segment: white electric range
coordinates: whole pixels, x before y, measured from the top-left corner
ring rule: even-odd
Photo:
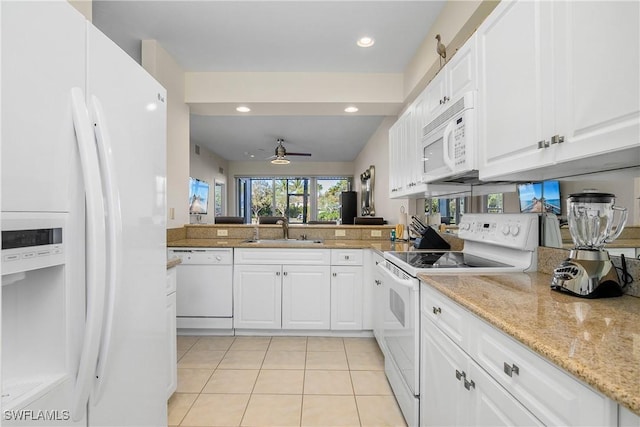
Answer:
[[[379,304],[384,310],[384,324],[381,334],[380,345],[385,356],[385,371],[408,425],[419,425],[419,405],[420,391],[419,387],[420,333],[420,301],[418,273],[433,275],[486,274],[531,271],[535,271],[537,267],[536,251],[539,240],[538,225],[540,217],[536,214],[464,214],[459,225],[458,237],[464,240],[463,251],[417,250],[402,252],[385,252],[385,262],[377,265],[380,279],[378,285],[387,288],[378,293],[386,299]]]

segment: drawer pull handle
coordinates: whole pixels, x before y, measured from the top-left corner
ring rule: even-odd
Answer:
[[[516,365],[515,364],[509,365],[505,362],[504,363],[504,372],[510,377],[514,376],[512,374],[519,375],[519,367]]]
[[[344,258],[345,260],[349,260],[350,258],[350,256],[349,255],[345,255]]]
[[[280,276],[280,272],[276,272],[276,276]]]
[[[379,286],[382,284],[381,280],[375,280],[375,284]]]
[[[466,373],[464,371],[460,372],[461,371],[456,370],[456,379],[458,380],[462,380],[460,379],[465,378],[465,382],[466,380]]]
[[[439,307],[435,307],[435,306],[432,308],[433,314],[438,315],[436,314],[441,314],[441,308]]]
[[[474,388],[475,390],[475,384],[473,380],[469,381],[465,380],[467,379],[465,378],[464,382],[464,386],[467,390],[471,390],[469,389]]]

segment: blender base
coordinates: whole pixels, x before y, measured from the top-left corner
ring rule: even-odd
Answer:
[[[611,261],[608,252],[604,250],[591,250],[575,249],[570,252],[569,258],[564,261],[555,269],[551,285],[552,289],[585,298],[597,298],[616,297],[624,294],[616,270]]]

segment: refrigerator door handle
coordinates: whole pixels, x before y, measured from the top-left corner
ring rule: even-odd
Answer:
[[[86,207],[86,312],[84,336],[74,391],[71,409],[71,415],[74,421],[82,419],[85,415],[95,373],[100,344],[104,310],[106,263],[105,243],[106,237],[102,188],[99,170],[99,163],[92,129],[82,90],[76,87],[71,89],[71,98],[73,122],[77,141],[85,189]]]
[[[107,210],[106,220],[107,230],[107,279],[105,317],[102,332],[102,338],[97,366],[95,387],[92,396],[92,404],[97,403],[101,398],[108,369],[109,352],[111,341],[115,305],[122,267],[121,249],[122,241],[122,221],[120,196],[114,172],[112,146],[104,111],[98,97],[92,96],[91,101],[94,123],[94,127],[100,162]]]

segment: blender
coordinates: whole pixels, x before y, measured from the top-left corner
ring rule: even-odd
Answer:
[[[570,251],[569,258],[564,261],[555,269],[551,285],[552,289],[566,292],[583,298],[594,298],[620,296],[623,292],[616,270],[612,263],[608,253],[604,248],[605,244],[614,240],[622,233],[627,217],[627,212],[626,208],[615,206],[615,194],[586,191],[585,192],[572,194],[567,198],[567,217],[571,236],[575,247]]]

